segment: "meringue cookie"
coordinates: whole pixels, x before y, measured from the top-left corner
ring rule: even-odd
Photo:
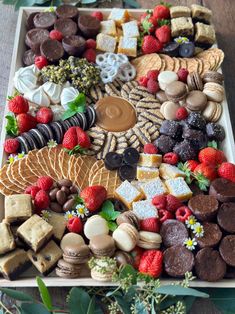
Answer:
[[[51,102],[56,104],[60,102],[60,97],[62,90],[62,86],[58,84],[56,84],[52,82],[47,82],[42,85],[42,86],[44,90],[48,96],[50,98]]]
[[[27,67],[22,67],[16,72],[14,77],[13,80],[15,88],[22,94],[24,94],[27,92],[29,92],[37,88],[38,73],[39,73],[38,69],[34,66],[36,65],[32,65]]]
[[[68,108],[67,104],[72,101],[79,95],[79,91],[73,87],[71,86],[72,87],[68,87],[64,88],[61,94],[60,100],[61,102],[61,104],[66,111]]]
[[[45,92],[43,88],[43,86],[38,87],[38,88],[28,92],[24,94],[24,97],[31,102],[36,104],[40,106],[42,106],[49,107],[50,103],[50,99],[49,98]]]
[[[50,107],[53,113],[53,121],[56,121],[61,120],[62,116],[65,111],[65,109],[60,105],[54,105]]]

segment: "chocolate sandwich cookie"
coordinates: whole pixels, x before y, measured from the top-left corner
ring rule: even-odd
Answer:
[[[30,129],[28,133],[30,134],[37,144],[37,147],[40,148],[41,148],[47,145],[47,143],[46,139],[41,132],[37,129]]]
[[[80,276],[81,270],[81,265],[77,265],[73,264],[67,262],[62,259],[61,258],[58,262],[57,266],[55,270],[56,271],[56,275],[62,278],[72,279],[73,278],[77,278]]]
[[[40,55],[40,46],[43,42],[49,38],[49,34],[48,30],[44,29],[33,28],[26,33],[25,40],[25,44],[32,49],[32,51],[36,54]]]
[[[198,129],[204,130],[206,126],[206,121],[204,117],[199,113],[195,112],[190,112],[187,118],[186,122],[192,127]]]
[[[26,21],[26,26],[27,30],[31,30],[29,29],[35,28],[34,22],[33,20],[35,16],[36,15],[40,13],[41,12],[33,12],[29,14]]]
[[[104,159],[107,153],[115,151],[117,141],[116,136],[111,133],[108,133],[103,147],[102,146],[102,150],[97,154],[97,159]]]
[[[20,136],[18,136],[17,139],[20,144],[20,151],[25,153],[26,155],[30,150],[30,146],[28,142],[24,137]]]
[[[161,104],[167,101],[168,99],[164,91],[161,90],[156,93],[156,98]]]
[[[138,163],[140,156],[139,152],[134,148],[131,147],[126,149],[125,150],[123,154],[123,161],[127,164],[132,165],[136,165]]]
[[[95,123],[96,119],[96,112],[93,106],[87,106],[86,109],[85,114],[84,112],[87,122],[87,127],[88,129],[92,127]]]
[[[187,140],[191,142],[196,149],[201,149],[207,146],[208,140],[207,136],[206,135],[203,131],[199,130],[192,129],[188,127],[184,127],[182,137]]]
[[[229,265],[235,267],[235,235],[226,235],[222,240],[219,247],[219,251],[224,261]]]
[[[154,98],[155,98],[153,94],[149,93],[146,87],[140,86],[138,86],[134,88],[130,91],[129,97],[129,101],[135,106],[136,106],[138,102],[142,99],[147,97]]]
[[[77,25],[72,19],[68,18],[60,18],[55,22],[54,29],[60,31],[63,35],[63,37],[69,36],[69,37],[76,34],[78,29]],[[73,42],[72,40],[66,44],[70,44],[68,45],[73,46],[75,45],[75,39]]]
[[[196,217],[198,219],[202,221],[211,221],[216,215],[218,211],[219,204],[215,197],[211,195],[196,195],[191,198],[188,203],[188,206],[192,212]]]
[[[181,126],[180,122],[172,120],[167,120],[163,121],[159,131],[160,131],[160,133],[171,137],[175,139],[179,139],[181,137],[182,133],[182,124]]]
[[[51,128],[53,133],[53,137],[55,141],[56,141],[58,145],[59,144],[62,142],[63,136],[63,131],[62,124],[59,122],[53,122],[49,124]]]
[[[55,62],[60,60],[63,57],[64,53],[64,49],[62,45],[59,41],[50,39],[47,39],[41,44],[40,49],[41,54],[51,62]]]
[[[75,115],[78,120],[79,120],[79,124],[80,126],[83,130],[87,130],[88,128],[88,123],[86,117],[84,113],[78,113]]]
[[[80,126],[80,122],[78,118],[74,116],[70,117],[67,121],[69,121],[69,123],[73,126]]]
[[[35,59],[36,55],[33,51],[34,50],[31,49],[27,50],[24,52],[22,60],[25,66],[29,66],[33,64],[34,64]]]
[[[89,89],[89,96],[91,96],[92,100],[94,101],[92,102],[96,102],[100,99],[103,98],[106,92],[105,89],[105,85],[103,84],[97,84],[93,86]]]
[[[203,84],[200,74],[197,72],[192,72],[188,74],[187,79],[187,83],[189,90],[198,90],[202,91],[203,89]]]
[[[187,96],[185,102],[186,100],[186,107],[191,111],[203,111],[205,108],[207,104],[207,99],[206,95],[202,92],[198,90],[194,90],[190,92],[189,92]]]
[[[173,151],[178,154],[181,160],[182,161],[184,162],[191,159],[195,159],[197,156],[198,149],[189,141],[187,140],[183,140],[183,141],[178,143],[174,146]]]
[[[88,151],[88,154],[93,155],[98,153],[102,148],[105,142],[106,137],[106,133],[101,128],[97,127],[92,127],[87,133],[90,138],[91,142],[91,145]]]
[[[48,141],[53,139],[53,133],[51,127],[50,128],[49,124],[37,124],[37,127],[36,127],[44,137],[47,142],[48,142]]]
[[[196,254],[195,261],[195,270],[196,274],[199,279],[211,282],[213,282],[221,280],[224,276],[226,272],[226,264],[221,257],[218,251],[213,249],[209,247],[207,247],[202,249]]]
[[[229,202],[225,203],[223,203],[220,207],[217,215],[217,219],[218,223],[222,229],[230,233],[235,233],[235,203]]]
[[[176,220],[170,219],[169,219],[164,222],[163,223],[160,230],[160,234],[162,237],[163,243],[166,248],[171,247],[177,245],[183,245],[185,240],[189,237],[188,232],[185,226],[182,222]]]
[[[192,252],[188,250],[185,246],[181,245],[176,245],[166,249],[164,252],[163,262],[165,271],[169,276],[176,277],[182,277],[184,276],[186,272],[191,272],[194,265],[194,256]]]
[[[208,71],[204,73],[203,78],[204,83],[212,82],[222,85],[224,80],[224,78],[223,74],[216,71]]]
[[[25,132],[20,135],[25,138],[27,141],[29,145],[30,149],[31,150],[39,148],[39,146],[37,142],[29,133],[30,132]]]
[[[87,38],[95,37],[98,33],[101,25],[99,20],[89,15],[80,15],[78,19],[78,26],[82,34]]]
[[[62,121],[61,119],[61,123],[63,128],[64,133],[73,125],[68,121],[70,120],[64,120]]]
[[[105,165],[106,169],[111,170],[115,170],[119,168],[122,164],[123,160],[123,156],[115,152],[108,152],[105,157]]]
[[[137,81],[130,81],[124,84],[123,85],[121,91],[121,96],[126,99],[129,99],[129,95],[132,89],[136,88],[138,85]]]
[[[37,14],[36,14],[33,19],[34,24],[36,28],[47,29],[52,29],[53,25],[55,24],[56,20],[57,19],[55,14],[51,12],[42,12]]]
[[[161,153],[165,154],[169,152],[172,152],[173,149],[176,144],[176,140],[170,137],[171,136],[164,135],[160,135],[154,142],[154,143],[158,149],[159,149]]]
[[[225,139],[225,131],[223,127],[223,126],[220,125],[215,123],[208,123],[206,126],[206,131],[207,135],[210,140],[213,140],[221,142]]]
[[[180,81],[176,81],[172,82],[166,86],[165,93],[167,97],[167,99],[174,102],[178,102],[183,100],[186,96],[187,92],[187,88],[186,84]]]
[[[140,223],[138,218],[133,211],[125,211],[125,212],[121,214],[118,216],[116,221],[118,225],[122,224],[123,223],[128,223],[132,225],[138,230],[140,229]]]
[[[231,182],[232,181],[222,178],[218,178],[214,180],[213,180],[210,185],[209,194],[213,196],[220,202],[235,202],[235,183]]]
[[[220,241],[222,237],[222,233],[218,225],[214,223],[205,222],[201,225],[203,226],[204,233],[202,237],[198,237],[197,239],[197,243],[200,248],[209,247],[215,247]]]
[[[121,95],[121,91],[123,84],[123,82],[121,80],[117,79],[113,81],[113,82],[105,84],[105,89],[106,93],[110,96],[116,96],[120,97]]]
[[[55,12],[58,18],[65,18],[76,19],[78,16],[79,12],[76,6],[65,4],[67,5],[62,5],[57,7]]]
[[[136,169],[137,171],[136,167],[128,164],[127,165],[123,165],[119,168],[118,172],[119,176],[122,181],[128,180],[129,182],[133,181],[136,177]]]

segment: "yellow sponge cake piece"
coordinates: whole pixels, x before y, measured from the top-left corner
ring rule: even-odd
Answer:
[[[116,38],[102,33],[99,33],[96,38],[96,49],[99,50],[107,52],[114,52],[116,48],[116,44],[117,42]]]
[[[139,37],[139,30],[138,25],[136,20],[135,20],[122,24],[123,33],[124,37]]]
[[[114,8],[113,8],[108,18],[109,19],[114,20],[117,26],[122,26],[120,25],[128,21],[129,19],[129,14],[127,10],[126,9]]]
[[[184,201],[185,201],[191,198],[193,193],[192,192],[187,184],[184,179],[185,178],[179,177],[177,178],[165,180],[165,184],[169,192],[169,194],[171,194],[179,199],[179,200]]]
[[[100,32],[104,34],[112,36],[116,36],[117,34],[116,25],[114,21],[112,20],[105,20],[107,21],[102,21],[101,24],[101,28]]]
[[[128,56],[136,57],[137,55],[137,38],[123,37],[125,36],[121,37],[120,38],[118,48],[118,53],[122,53]]]

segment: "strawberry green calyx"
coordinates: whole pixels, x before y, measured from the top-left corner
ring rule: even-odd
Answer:
[[[12,96],[7,96],[7,99],[8,101],[14,99],[15,97],[16,96],[21,95],[19,91],[17,90],[16,89]]]
[[[69,150],[70,149],[65,149],[66,152],[71,156],[71,155],[79,153],[83,155],[87,151],[86,149],[81,147],[80,145],[76,145],[73,149]]]
[[[193,173],[191,171],[189,167],[189,166],[188,162],[182,163],[183,162],[179,162],[177,165],[178,169],[184,172],[186,177],[185,178],[186,183],[189,184],[192,182]]]
[[[217,142],[213,140],[214,141],[209,141],[207,144],[208,147],[212,147],[213,148],[218,149],[218,143]]]
[[[149,21],[150,15],[147,15],[143,21],[142,24],[145,35],[146,33],[150,34],[150,29],[154,26],[153,23],[152,23]]]
[[[204,191],[208,191],[207,190],[210,185],[210,180],[208,180],[202,173],[198,173],[193,175],[196,180],[196,183],[200,189],[200,190]]]
[[[166,19],[163,19],[158,21],[158,26],[162,26],[166,25],[170,26],[171,22],[170,24],[170,20]]]
[[[7,134],[13,136],[17,136],[18,134],[18,128],[16,119],[14,115],[10,115],[10,114],[5,117],[7,120],[6,130]]]
[[[172,6],[172,4],[167,2],[161,1],[160,0],[160,4],[168,8],[171,8]]]

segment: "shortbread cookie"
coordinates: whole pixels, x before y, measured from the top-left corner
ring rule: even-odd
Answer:
[[[123,84],[123,82],[121,80],[117,79],[111,83],[109,83],[105,84],[105,89],[106,93],[110,96],[115,96],[120,97],[121,95],[121,91]]]
[[[149,93],[146,87],[140,86],[138,86],[134,88],[130,91],[129,97],[129,101],[135,106],[136,106],[138,102],[144,98],[148,97],[151,98],[155,98],[155,96],[153,94]]]
[[[121,92],[121,96],[126,99],[129,99],[129,95],[131,90],[139,85],[138,84],[136,81],[130,81],[126,83],[122,86]]]
[[[114,152],[116,147],[117,140],[115,136],[111,133],[108,133],[106,139],[105,138],[105,143],[103,147],[99,153],[97,155],[97,159],[104,159],[107,153],[110,152]]]

